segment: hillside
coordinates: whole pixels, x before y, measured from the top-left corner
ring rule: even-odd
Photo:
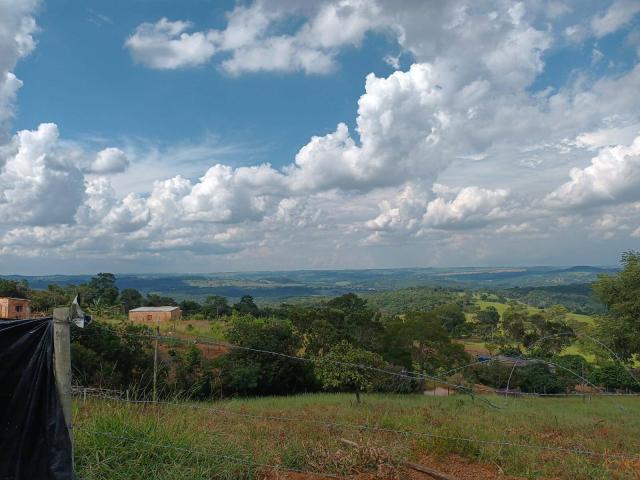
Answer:
[[[604,397],[584,398],[513,398],[491,397],[495,408],[466,396],[428,397],[421,395],[365,395],[363,404],[357,405],[353,396],[344,394],[314,394],[191,404],[183,403],[160,405],[130,404],[117,400],[86,398],[75,403],[76,435],[76,466],[81,477],[87,480],[127,480],[294,479],[345,478],[372,479],[426,479],[431,477],[400,467],[400,461],[410,460],[463,479],[530,478],[579,479],[634,479],[640,466],[637,447],[632,440],[640,429],[640,405],[635,398]],[[357,442],[362,448],[356,449],[339,442],[341,438]]]
[[[212,274],[119,274],[117,280],[119,289],[134,288],[144,293],[152,293],[171,296],[178,300],[189,299],[201,300],[210,295],[219,295],[235,299],[245,295],[252,295],[258,303],[276,303],[294,297],[336,296],[346,293],[353,292],[361,294],[420,286],[474,289],[496,289],[501,288],[555,286],[593,282],[600,274],[616,272],[616,268],[584,267],[558,268],[554,267],[505,267],[501,268],[416,268],[360,270],[314,270],[216,273]],[[90,275],[21,276],[17,275],[5,275],[1,278],[27,281],[33,289],[43,289],[52,284],[65,285],[85,283],[91,279]]]

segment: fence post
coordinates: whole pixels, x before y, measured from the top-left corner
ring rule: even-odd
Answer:
[[[71,441],[71,457],[73,466],[73,443],[72,420],[72,399],[71,376],[70,328],[69,308],[64,307],[60,308],[55,308],[53,312],[53,329],[55,372],[56,383],[65,420]]]
[[[158,358],[158,346],[160,331],[159,324],[156,327],[156,334],[154,350],[154,357],[153,380],[153,403],[157,402],[157,380]]]

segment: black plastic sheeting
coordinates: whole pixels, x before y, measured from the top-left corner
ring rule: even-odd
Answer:
[[[70,437],[57,391],[54,373],[53,322],[51,318],[27,320],[0,321],[0,480],[69,480],[73,478]]]

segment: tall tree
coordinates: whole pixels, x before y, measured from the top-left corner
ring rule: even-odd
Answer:
[[[596,326],[600,339],[605,342],[624,360],[630,360],[635,355],[640,356],[640,252],[630,251],[623,254],[621,261],[623,268],[617,275],[612,276],[608,275],[602,276],[593,284],[593,288],[598,298],[606,307],[606,314],[596,318]]]
[[[109,305],[113,305],[117,302],[119,294],[119,290],[116,283],[116,278],[114,274],[110,273],[98,273],[97,276],[93,277],[84,289],[84,296],[83,301],[87,303],[93,303],[97,301]]]
[[[202,313],[208,318],[216,318],[220,316],[230,315],[232,310],[228,303],[227,299],[225,297],[216,295],[211,295],[213,296],[208,296],[202,306]]]
[[[123,306],[125,313],[129,312],[129,310],[142,306],[143,297],[141,293],[136,289],[130,288],[121,290],[123,291],[120,294],[120,302]]]
[[[441,323],[440,319],[432,312],[410,312],[401,317],[396,317],[389,321],[385,335],[384,355],[387,360],[395,364],[409,368],[413,366],[426,373],[435,373],[440,369],[456,367],[468,361],[468,356],[464,351],[463,345],[452,342],[448,333]]]
[[[249,295],[245,295],[241,297],[239,302],[233,305],[233,309],[237,311],[239,314],[256,316],[259,315],[259,308],[255,303],[253,297]]]
[[[323,387],[328,390],[347,391],[355,393],[357,402],[361,401],[361,392],[369,391],[373,389],[375,378],[382,373],[373,369],[382,369],[386,364],[380,355],[358,348],[343,340],[332,347],[328,353],[318,358],[314,367],[316,375]]]

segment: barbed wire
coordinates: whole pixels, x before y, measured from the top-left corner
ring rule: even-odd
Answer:
[[[354,368],[372,371],[414,381],[419,380],[430,380],[452,388],[481,401],[494,408],[500,408],[488,399],[476,396],[472,389],[465,385],[456,384],[440,377],[419,372],[404,370],[401,372],[396,372],[372,366],[337,360],[322,358],[324,359],[301,357],[284,353],[249,347],[197,337],[189,339],[164,335],[138,334],[129,332],[125,332],[109,329],[109,333],[152,340],[166,340],[195,345],[198,344],[218,346],[236,350],[248,351],[256,353],[265,354],[313,364],[324,361],[337,365]],[[90,332],[85,330],[76,333],[79,335],[106,334],[106,332]]]
[[[96,394],[88,393],[87,396],[112,400],[133,404],[153,404],[188,408],[226,415],[258,420],[304,423],[328,427],[345,428],[363,431],[368,431],[394,434],[404,436],[426,437],[430,438],[453,441],[458,441],[504,447],[507,446],[575,454],[585,456],[621,458],[636,460],[640,460],[640,454],[633,455],[617,452],[597,452],[591,450],[513,442],[502,440],[489,440],[467,437],[446,435],[430,432],[421,432],[410,430],[403,430],[381,427],[373,425],[310,419],[302,417],[263,415],[239,412],[227,409],[207,406],[202,406],[189,403],[143,400],[131,400],[105,394]]]
[[[233,463],[243,464],[254,467],[264,468],[300,474],[309,474],[329,478],[341,478],[336,474],[307,471],[299,469],[284,467],[280,465],[270,464],[258,462],[252,460],[215,452],[207,452],[199,450],[194,450],[189,448],[163,444],[121,435],[114,434],[107,432],[102,432],[94,430],[90,430],[82,427],[74,427],[73,431],[79,431],[90,434],[103,436],[115,439],[130,441],[158,448],[162,448],[204,456],[213,456],[227,460]]]

